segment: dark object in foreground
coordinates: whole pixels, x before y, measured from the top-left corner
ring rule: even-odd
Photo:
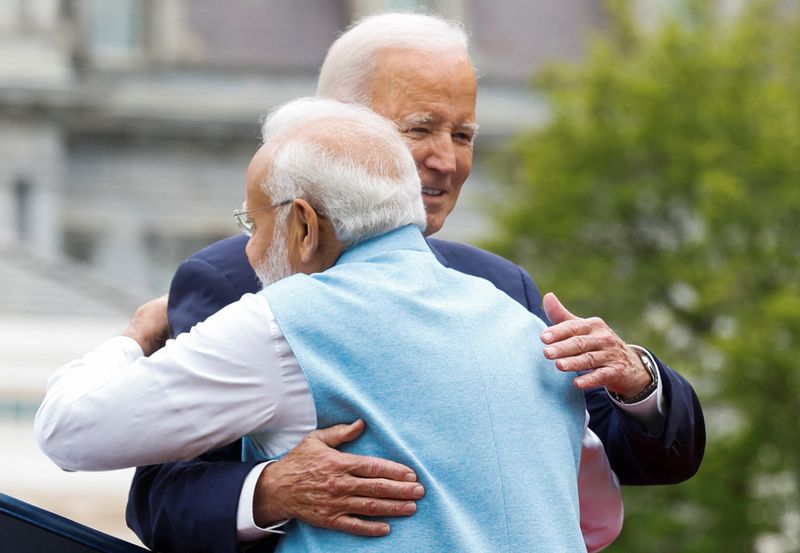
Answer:
[[[147,550],[40,508],[0,493],[0,550],[10,553],[39,553],[43,551],[57,551],[61,553],[83,553],[94,552],[117,553],[132,553],[143,552]]]

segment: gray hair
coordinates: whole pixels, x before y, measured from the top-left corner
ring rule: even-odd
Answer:
[[[438,16],[418,13],[386,13],[364,17],[356,22],[331,45],[321,68],[318,80],[317,95],[342,101],[369,105],[371,101],[369,87],[376,65],[378,54],[386,49],[415,50],[427,53],[438,52],[468,56],[468,38],[460,22],[446,20]]]
[[[424,232],[426,217],[421,195],[421,184],[413,157],[393,123],[362,106],[317,98],[302,98],[287,103],[273,111],[262,123],[262,140],[275,146],[271,166],[262,188],[274,202],[302,197],[331,222],[337,238],[345,247],[411,223]]]

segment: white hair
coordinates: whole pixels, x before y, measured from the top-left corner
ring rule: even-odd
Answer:
[[[262,286],[266,287],[276,282],[293,274],[293,270],[290,263],[288,245],[287,239],[288,235],[288,229],[286,223],[288,216],[288,209],[276,217],[271,244],[260,261],[252,266]]]
[[[364,17],[356,22],[331,45],[321,68],[318,80],[317,95],[342,101],[369,105],[371,101],[369,87],[376,65],[378,56],[382,51],[390,49],[419,51],[425,53],[451,53],[468,57],[468,38],[460,22],[446,20],[438,16],[419,13],[386,13]]]
[[[262,123],[262,141],[274,145],[271,167],[262,187],[274,203],[302,197],[331,222],[337,238],[345,247],[405,225],[415,225],[423,232],[426,225],[426,216],[421,195],[421,184],[413,157],[394,124],[363,106],[316,98],[302,98],[287,103],[273,111]]]

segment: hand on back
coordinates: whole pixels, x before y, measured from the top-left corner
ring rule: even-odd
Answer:
[[[416,512],[416,501],[424,496],[424,488],[418,481],[415,472],[404,465],[383,459],[338,452],[335,447],[358,438],[365,428],[365,422],[360,420],[348,425],[342,424],[312,432],[282,459],[266,467],[259,478],[254,497],[254,520],[261,528],[285,519],[295,518],[312,525],[359,535],[378,537],[390,533],[389,523],[367,520],[360,517],[407,516]]]
[[[575,385],[581,389],[604,386],[610,391],[625,397],[634,397],[643,390],[652,382],[652,378],[635,351],[627,344],[599,317],[580,318],[568,311],[553,293],[547,293],[543,299],[544,311],[553,324],[542,332],[541,339],[545,346],[544,353],[547,358],[555,361],[558,369],[566,372],[589,371],[575,378]]]

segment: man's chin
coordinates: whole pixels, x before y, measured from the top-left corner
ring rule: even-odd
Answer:
[[[260,282],[262,289],[267,287],[281,280],[291,275],[286,275],[275,277],[268,275],[259,275],[257,274],[258,278]]]
[[[430,236],[439,231],[442,227],[445,221],[440,217],[428,215],[426,219],[426,226],[425,230],[423,234],[426,236]]]
[[[254,267],[256,275],[261,284],[262,288],[264,288],[281,280],[290,276],[292,273],[291,268],[287,265],[278,267],[274,266],[270,267],[266,262],[259,267]]]
[[[437,201],[430,201],[425,197],[423,197],[423,201],[426,213],[426,228],[424,232],[424,236],[429,236],[434,234],[440,230],[444,225],[447,217],[452,210],[452,205]]]

